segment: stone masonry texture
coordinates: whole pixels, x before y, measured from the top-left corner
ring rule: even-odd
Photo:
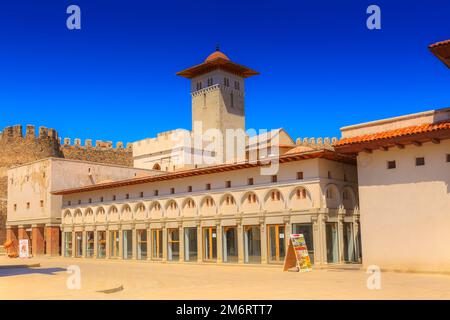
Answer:
[[[118,142],[116,148],[113,148],[111,142],[97,141],[95,146],[92,146],[91,140],[86,140],[85,146],[81,146],[80,139],[74,139],[74,145],[70,145],[70,139],[64,139],[64,143],[61,144],[57,133],[54,129],[50,129],[43,127],[39,127],[38,133],[33,125],[27,125],[24,133],[21,125],[15,125],[17,126],[7,127],[0,133],[0,246],[6,241],[7,190],[7,170],[12,167],[34,161],[50,157],[63,158],[74,160],[81,160],[102,163],[129,166],[133,166],[132,150],[130,145],[124,148],[122,143]]]

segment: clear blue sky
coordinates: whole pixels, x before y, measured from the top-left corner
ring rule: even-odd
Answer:
[[[341,126],[430,109],[450,106],[450,71],[428,51],[428,44],[450,38],[450,0],[401,0],[375,1],[345,0],[309,1],[297,0],[259,1],[229,0],[225,1],[147,0],[40,0],[2,1],[0,13],[0,127],[17,124],[32,124],[56,128],[62,137],[87,138],[127,142],[154,136],[158,132],[178,128],[191,128],[191,110],[188,80],[175,76],[176,72],[203,61],[219,41],[222,50],[233,60],[261,72],[260,76],[247,79],[246,112],[247,128],[272,128],[283,127],[294,137],[337,136]],[[69,31],[66,27],[66,7],[71,4],[80,5],[82,12],[82,31]],[[371,31],[366,28],[366,7],[371,4],[380,5],[382,12],[382,30]]]

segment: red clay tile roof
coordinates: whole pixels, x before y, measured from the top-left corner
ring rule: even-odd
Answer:
[[[56,195],[61,195],[85,192],[96,190],[120,187],[130,185],[134,185],[159,181],[178,179],[193,176],[204,175],[243,169],[250,168],[260,167],[268,165],[263,161],[258,161],[254,163],[248,162],[229,164],[225,164],[200,168],[163,173],[158,175],[143,177],[139,177],[107,183],[101,183],[93,185],[77,187],[63,190],[52,191],[51,194]],[[291,154],[287,154],[279,156],[279,163],[321,158],[334,161],[351,164],[356,164],[355,156],[340,154],[330,150],[322,149],[320,150],[316,150]]]
[[[433,48],[443,46],[450,45],[450,39],[448,40],[437,42],[435,43],[430,45],[429,48]]]
[[[223,53],[219,51],[215,51],[206,58],[205,62],[207,62],[215,59],[220,58],[230,61],[230,59]]]
[[[450,133],[450,120],[446,120],[446,121],[412,126],[370,134],[346,138],[344,138],[333,144],[337,152],[343,152],[343,147],[358,145],[359,148],[353,149],[353,152],[357,152],[370,145],[372,146],[395,145],[396,142],[407,144],[415,141],[414,139],[420,137],[419,142],[428,141],[435,138],[448,138]],[[447,132],[444,136],[438,134],[441,132]]]
[[[335,143],[334,146],[336,147],[349,144],[361,143],[366,142],[378,140],[394,138],[398,137],[415,135],[417,134],[430,132],[439,130],[450,129],[450,121],[441,121],[443,122],[432,123],[406,127],[398,129],[381,132],[372,134],[368,134],[354,137],[344,138]]]

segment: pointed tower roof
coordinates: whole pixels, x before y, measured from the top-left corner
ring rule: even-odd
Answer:
[[[203,63],[199,64],[176,73],[178,75],[190,79],[217,69],[221,69],[244,78],[247,78],[258,74],[260,73],[249,68],[233,62],[222,52],[217,47],[216,50],[207,57]]]

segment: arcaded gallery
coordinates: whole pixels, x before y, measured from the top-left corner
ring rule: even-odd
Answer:
[[[359,215],[357,201],[356,171],[353,159],[341,156],[330,150],[319,150],[300,152],[293,151],[280,156],[279,174],[271,176],[261,175],[258,164],[231,164],[163,173],[159,175],[131,179],[57,191],[52,193],[63,196],[62,221],[62,244],[64,257],[104,259],[127,259],[175,262],[236,263],[252,264],[283,263],[289,235],[293,233],[304,233],[311,259],[316,264],[361,262]]]

